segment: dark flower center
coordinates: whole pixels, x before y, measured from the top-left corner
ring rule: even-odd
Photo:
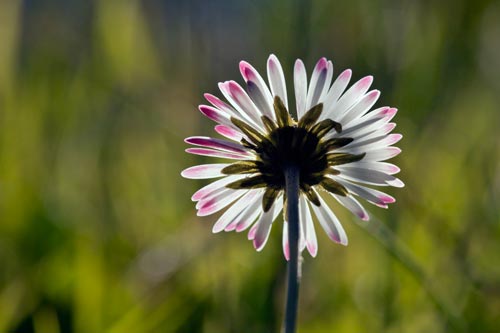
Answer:
[[[319,184],[322,178],[322,174],[328,166],[326,155],[327,151],[326,147],[320,143],[320,138],[315,134],[303,128],[294,126],[276,128],[268,136],[269,140],[259,143],[256,150],[258,153],[261,162],[258,166],[259,170],[268,186],[278,189],[283,189],[285,185],[284,169],[291,165],[298,167],[300,171],[300,181],[303,187]]]
[[[334,153],[335,150],[352,142],[353,138],[341,137],[326,139],[325,137],[332,129],[341,134],[342,129],[340,124],[330,119],[327,119],[317,122],[322,112],[322,103],[311,108],[296,124],[292,119],[279,97],[275,97],[274,104],[276,123],[267,116],[262,116],[262,121],[267,131],[265,134],[239,119],[231,118],[232,123],[242,131],[247,137],[241,141],[244,146],[256,152],[257,158],[251,161],[242,161],[231,164],[221,171],[226,174],[250,174],[245,178],[231,183],[226,186],[235,189],[265,188],[263,203],[264,212],[269,210],[279,194],[285,188],[285,181],[284,170],[290,166],[298,167],[300,171],[300,189],[316,206],[320,204],[316,193],[311,187],[318,185],[330,192],[344,196],[348,194],[347,189],[327,175],[336,175],[340,173],[334,166],[353,162],[361,160],[365,154],[355,155],[344,153]]]

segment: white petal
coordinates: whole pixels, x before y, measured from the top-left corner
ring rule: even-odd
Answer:
[[[218,123],[223,124],[227,126],[232,126],[230,119],[231,116],[225,112],[220,110],[220,109],[206,105],[199,105],[198,110],[203,114],[210,119]]]
[[[360,118],[354,120],[344,126],[343,127],[342,135],[343,135],[355,138],[365,134],[379,129],[388,123],[395,113],[392,108],[386,107],[382,107],[372,111]]]
[[[395,199],[391,196],[383,192],[366,187],[360,185],[354,184],[348,181],[340,179],[336,179],[339,183],[346,187],[350,192],[366,200],[371,203],[383,208],[388,208],[387,204],[395,202]]]
[[[402,135],[397,133],[386,135],[381,135],[377,136],[375,132],[375,134],[366,136],[361,140],[356,140],[352,142],[348,145],[342,148],[342,150],[347,149],[345,150],[360,151],[368,151],[390,146],[396,143],[402,139]]]
[[[307,86],[307,76],[305,67],[303,63],[300,59],[297,59],[295,63],[294,70],[294,83],[296,103],[297,116],[299,120],[304,114],[306,110]]]
[[[190,167],[182,171],[181,174],[184,178],[193,179],[204,179],[215,178],[225,176],[220,170],[231,164],[226,163],[224,164],[206,164]]]
[[[240,90],[236,88],[237,84],[233,81],[228,81],[219,83],[219,88],[224,96],[231,104],[238,113],[237,118],[240,118],[254,127],[258,129],[263,130],[263,126],[261,124],[260,115],[253,112],[241,106],[239,102],[235,98],[243,98],[241,94],[240,95]]]
[[[332,194],[332,195],[339,203],[345,207],[355,215],[359,217],[361,219],[365,221],[369,221],[369,216],[368,214],[362,205],[352,196],[351,195],[343,196]]]
[[[279,61],[273,53],[268,59],[267,66],[267,70],[268,78],[273,96],[279,96],[288,110],[288,105],[286,88],[286,84],[282,67]]]
[[[225,137],[231,140],[235,141],[240,142],[244,135],[240,132],[239,131],[227,126],[223,125],[216,125],[214,128],[216,132]]]
[[[318,220],[330,239],[334,241],[343,245],[348,245],[348,239],[346,234],[343,228],[338,219],[328,206],[324,200],[318,195],[320,203],[320,208],[312,203],[311,206]]]
[[[369,88],[373,80],[373,76],[368,76],[363,78],[357,82],[350,88],[346,91],[344,95],[332,106],[333,114],[333,119],[341,119],[348,109],[361,99]]]
[[[210,215],[217,212],[226,207],[246,193],[249,190],[242,190],[226,189],[215,195],[212,197],[205,199],[200,200],[197,205],[197,209],[199,207],[197,214],[199,216],[205,216]]]
[[[247,229],[251,225],[252,225],[262,211],[262,194],[259,199],[247,207],[244,212],[235,219],[235,228],[236,232],[241,232]]]
[[[363,96],[361,99],[348,110],[346,111],[344,115],[339,121],[340,123],[345,124],[351,121],[360,117],[370,110],[370,109],[375,103],[378,99],[380,95],[380,90],[372,90],[372,91]]]
[[[281,201],[282,196],[279,196],[276,200],[271,209],[267,212],[262,214],[259,221],[256,223],[257,227],[253,240],[254,247],[257,251],[261,251],[264,247],[268,239],[273,221],[276,219],[277,215],[281,212],[283,206],[282,199]]]
[[[283,252],[286,260],[288,261],[290,257],[290,253],[288,235],[288,222],[286,221],[284,221],[283,225],[282,238],[282,242]]]
[[[306,202],[306,200],[302,195],[299,199],[299,212],[304,232],[304,236],[307,248],[312,257],[316,257],[318,249],[317,238],[312,217],[310,210]]]
[[[251,155],[235,153],[225,152],[210,149],[204,148],[189,148],[185,150],[188,154],[189,153],[197,155],[215,157],[222,158],[240,160],[244,159],[243,160],[253,159],[255,158]]]
[[[306,110],[307,110],[316,105],[317,105],[325,87],[326,83],[328,68],[328,64],[327,60],[323,56],[317,63],[314,69],[312,74],[308,91],[307,95]]]
[[[272,219],[274,211],[274,205],[268,212],[264,212],[261,216],[257,224],[258,225],[256,231],[253,241],[254,246],[257,251],[261,251],[265,245],[269,236],[273,219]]]
[[[250,190],[229,208],[217,221],[214,225],[212,231],[214,234],[223,230],[239,215],[250,205],[252,205],[254,202],[262,200],[263,190]]]
[[[325,81],[324,87],[319,99],[318,103],[324,103],[328,94],[332,81],[333,73],[334,69],[333,64],[331,61],[327,61],[327,75]]]
[[[248,93],[258,108],[266,115],[272,119],[275,119],[275,115],[273,109],[273,99],[270,91],[265,82],[261,76],[255,68],[245,61],[241,61],[239,67],[241,73],[247,84]]]
[[[221,100],[217,97],[211,94],[205,92],[204,96],[207,100],[209,102],[216,108],[226,114],[228,118],[232,117],[241,118],[241,117],[237,111],[226,103]],[[220,88],[220,84],[219,82],[219,86]]]
[[[361,168],[342,168],[340,165],[337,169],[341,171],[341,174],[335,177],[340,177],[345,179],[370,185],[387,186],[389,185],[397,187],[402,187],[405,185],[399,179],[391,175],[378,171]]]
[[[228,141],[227,140],[208,137],[202,136],[192,136],[194,137],[189,137],[184,140],[187,143],[198,146],[231,152],[244,154],[248,153],[250,149],[245,147],[239,143]]]
[[[386,148],[377,149],[372,151],[368,151],[363,159],[363,160],[368,161],[383,161],[391,158],[401,153],[401,149],[396,147],[384,147]]]
[[[395,174],[400,172],[400,168],[393,164],[385,162],[370,162],[361,160],[361,161],[350,163],[343,165],[342,164],[342,168],[362,168],[370,170],[373,170],[385,173],[391,175]]]
[[[215,191],[225,188],[226,185],[237,180],[241,179],[245,177],[245,175],[230,175],[232,176],[227,176],[223,178],[213,182],[207,185],[195,192],[191,198],[192,201],[198,201],[205,197],[209,196],[210,195]]]
[[[347,69],[340,74],[334,82],[328,92],[324,100],[324,110],[320,119],[320,120],[328,118],[332,118],[333,114],[333,107],[347,86],[350,80],[352,73],[351,69]]]

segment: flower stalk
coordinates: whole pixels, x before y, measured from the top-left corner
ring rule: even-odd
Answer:
[[[297,166],[291,165],[284,169],[285,179],[286,211],[286,218],[288,226],[288,233],[289,255],[287,278],[287,289],[284,330],[285,333],[295,333],[297,314],[300,279],[299,268],[299,209],[299,197],[300,171]]]

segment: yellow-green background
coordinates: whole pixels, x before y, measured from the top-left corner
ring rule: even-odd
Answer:
[[[184,153],[183,138],[193,135],[213,135],[213,124],[196,110],[204,92],[217,93],[217,81],[239,79],[238,62],[243,58],[263,72],[268,54],[275,53],[281,60],[289,80],[294,59],[300,56],[310,70],[321,55],[333,60],[336,73],[352,67],[355,79],[374,74],[374,87],[383,91],[379,104],[399,107],[397,132],[403,133],[402,154],[395,158],[407,187],[387,190],[399,200],[388,211],[366,204],[376,218],[368,224],[356,221],[345,209],[334,206],[351,240],[348,248],[331,243],[318,226],[319,252],[315,260],[305,253],[299,315],[299,332],[500,332],[500,2],[487,0],[403,1],[364,0],[340,1],[207,1],[56,0],[28,1],[1,0],[0,5],[0,332],[79,333],[206,332],[279,332],[282,319],[286,265],[281,252],[281,221],[277,221],[265,250],[257,254],[243,233],[211,234],[214,217],[198,218],[189,196],[206,181],[185,180],[178,175],[183,168],[209,160]]]

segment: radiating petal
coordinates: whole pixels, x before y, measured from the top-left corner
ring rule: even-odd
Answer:
[[[227,114],[228,118],[232,117],[241,118],[241,117],[237,111],[226,103],[221,100],[217,97],[211,94],[205,93],[204,96],[207,100],[209,102],[216,108],[223,112],[223,113]]]
[[[363,159],[366,161],[383,161],[391,158],[401,153],[401,149],[396,147],[387,147],[370,151],[367,152],[365,157]]]
[[[362,98],[349,109],[345,112],[343,117],[339,121],[340,123],[345,124],[355,119],[359,118],[367,112],[368,112],[378,99],[380,95],[380,90],[372,90],[372,91],[363,96]]]
[[[257,106],[260,108],[263,113],[272,119],[274,119],[273,104],[273,98],[270,91],[265,82],[257,70],[248,63],[244,61],[241,61],[239,67],[241,73],[247,84],[248,88],[247,88],[249,95]]]
[[[404,183],[397,178],[391,175],[378,171],[368,169],[351,167],[352,168],[342,168],[342,166],[336,167],[341,171],[340,175],[334,177],[340,177],[349,180],[370,185],[387,186],[389,185],[397,187],[403,187]]]
[[[226,207],[246,193],[249,190],[241,190],[225,189],[218,194],[212,197],[207,199],[203,199],[199,201],[199,208],[197,214],[199,216],[205,216],[210,215],[217,212]]]
[[[304,196],[300,196],[299,201],[299,212],[302,225],[303,223],[304,236],[307,248],[311,256],[316,257],[318,249],[317,238],[311,213]]]
[[[308,91],[307,95],[306,106],[306,110],[307,110],[314,106],[318,104],[320,98],[323,92],[325,85],[327,85],[326,81],[328,68],[328,64],[327,60],[323,56],[317,63],[314,69],[312,74]]]
[[[369,216],[365,209],[364,208],[354,197],[350,195],[346,196],[341,196],[333,194],[332,195],[339,203],[345,207],[355,215],[359,217],[361,219],[365,221],[369,221]]]
[[[371,203],[383,208],[388,208],[387,204],[395,202],[395,199],[391,196],[383,192],[376,190],[363,186],[355,184],[345,180],[337,179],[337,181],[343,185],[352,193],[366,200]]]
[[[261,251],[265,245],[269,236],[272,224],[275,219],[282,209],[282,200],[280,200],[281,196],[277,200],[273,206],[269,211],[262,214],[259,221],[257,223],[257,228],[254,235],[253,242],[254,246],[257,251]]]
[[[182,171],[181,174],[184,178],[195,179],[204,179],[215,178],[225,176],[221,171],[222,169],[230,164],[224,163],[226,164],[206,164],[190,167]]]
[[[216,125],[214,129],[215,129],[216,132],[225,137],[232,140],[240,142],[243,137],[244,137],[242,133],[239,132],[239,131],[227,126],[221,125]]]
[[[350,80],[352,73],[351,69],[346,69],[348,70],[343,71],[334,82],[328,92],[328,93],[324,99],[324,111],[320,120],[327,118],[332,118],[333,114],[333,107],[336,103],[339,98],[345,90]]]
[[[209,196],[212,193],[217,190],[225,188],[226,185],[237,180],[241,179],[245,177],[245,175],[233,175],[231,176],[227,176],[223,178],[213,182],[205,186],[194,193],[191,198],[192,201],[198,201],[205,197]]]
[[[248,206],[253,204],[262,200],[262,190],[250,190],[244,195],[227,210],[221,216],[214,225],[212,231],[213,233],[217,233],[223,230],[232,222],[236,219],[238,215],[242,214]]]
[[[248,153],[249,149],[238,143],[233,142],[221,139],[214,138],[201,136],[192,136],[194,137],[189,137],[184,140],[185,142],[193,145],[222,150],[230,152],[246,154]]]
[[[373,81],[373,76],[368,76],[361,79],[345,92],[345,94],[332,106],[333,114],[333,119],[337,119],[343,116],[348,109],[358,101],[362,98],[371,85]]]
[[[318,195],[320,203],[319,207],[315,205],[311,205],[320,224],[323,228],[329,237],[332,240],[343,245],[348,245],[348,239],[346,234],[343,228],[335,214],[331,210],[323,199]]]
[[[223,124],[229,126],[231,125],[230,117],[231,116],[217,108],[206,105],[199,105],[198,110],[199,108],[200,112],[210,119],[220,124]]]
[[[376,135],[379,133],[376,133],[365,136],[362,140],[356,140],[342,148],[343,150],[360,151],[366,151],[373,150],[390,146],[396,143],[402,139],[402,135],[396,133],[388,135]]]
[[[268,59],[267,66],[267,72],[272,94],[274,96],[279,96],[283,102],[286,108],[288,109],[288,102],[286,88],[286,84],[282,67],[279,61],[273,53]]]
[[[232,81],[228,81],[219,83],[219,88],[222,93],[227,100],[231,103],[232,107],[236,110],[238,114],[237,118],[240,118],[246,122],[259,129],[263,129],[261,124],[260,115],[250,112],[246,108],[241,106],[240,102],[244,97],[240,92],[242,91],[246,95],[240,86],[236,82]],[[241,100],[237,99],[241,98]]]
[[[299,120],[303,116],[306,111],[307,87],[308,87],[306,70],[303,62],[298,58],[295,63],[294,70],[294,82],[296,105],[297,116]]]
[[[373,170],[385,173],[391,175],[395,174],[400,172],[400,168],[393,164],[385,162],[370,162],[361,160],[361,161],[351,163],[343,165],[342,164],[342,168],[365,168],[363,169]]]
[[[249,154],[244,154],[225,152],[210,149],[202,148],[187,148],[189,149],[184,150],[189,153],[197,155],[214,157],[232,159],[239,160],[243,159],[244,160],[253,158],[253,156]]]

